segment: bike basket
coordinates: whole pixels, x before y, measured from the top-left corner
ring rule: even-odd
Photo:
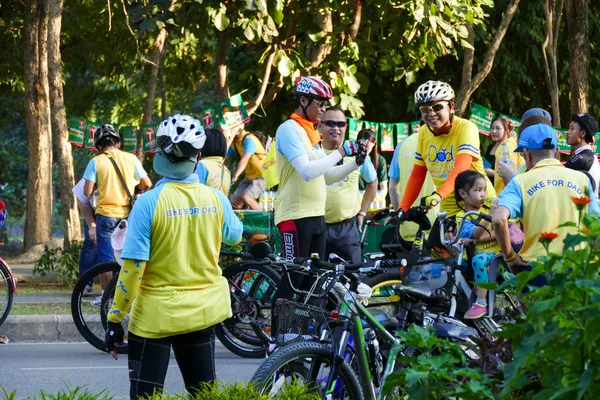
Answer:
[[[276,343],[280,346],[296,342],[303,341],[318,340],[323,329],[326,325],[329,312],[322,308],[278,298],[274,311],[276,318],[276,325],[273,336]]]

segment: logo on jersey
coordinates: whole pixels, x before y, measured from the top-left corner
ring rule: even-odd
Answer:
[[[204,206],[202,207],[190,207],[186,208],[166,209],[166,217],[168,218],[186,216],[193,216],[203,214],[203,215],[208,214],[217,214],[217,206]]]
[[[438,149],[435,145],[431,144],[428,150],[428,162],[454,162],[453,149],[454,145],[450,146],[450,150],[449,151],[445,148]]]

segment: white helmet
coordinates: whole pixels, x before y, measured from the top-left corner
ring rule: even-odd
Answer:
[[[206,136],[204,130],[200,121],[187,115],[176,114],[163,121],[159,126],[156,135],[158,146],[166,158],[173,163],[190,160],[195,161],[206,141]]]
[[[454,99],[455,95],[454,91],[450,85],[444,82],[438,81],[427,81],[427,82],[419,86],[414,95],[414,101],[416,108],[424,104],[447,100],[449,101]]]

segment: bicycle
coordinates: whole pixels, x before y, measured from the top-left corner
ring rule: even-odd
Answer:
[[[386,378],[394,371],[397,357],[403,350],[403,346],[390,327],[385,327],[376,316],[360,303],[357,298],[360,281],[358,274],[364,275],[384,272],[390,268],[406,266],[406,260],[379,260],[369,263],[350,265],[326,263],[308,259],[309,266],[325,268],[330,272],[330,277],[337,279],[344,275],[349,281],[350,287],[343,296],[337,296],[342,299],[339,311],[332,313],[323,310],[324,318],[318,341],[310,340],[296,342],[277,349],[259,368],[251,380],[261,393],[276,397],[280,387],[293,380],[302,379],[319,391],[323,399],[364,399],[374,399],[379,392],[379,398],[385,398],[385,394],[381,393]],[[435,325],[439,335],[474,346],[467,337],[476,332],[455,320],[447,318],[436,320],[424,320]],[[409,322],[408,315],[401,315],[398,321],[390,326],[395,330],[404,330]],[[293,293],[321,298],[323,294],[317,295],[292,287]],[[380,340],[387,348],[384,357],[380,349]],[[310,336],[300,332],[295,332],[298,337]]]
[[[0,278],[2,282],[0,284],[0,327],[9,315],[12,305],[14,295],[17,293],[17,281],[7,263],[0,257]]]

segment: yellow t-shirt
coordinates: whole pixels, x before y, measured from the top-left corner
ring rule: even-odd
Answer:
[[[307,133],[298,123],[292,120],[287,120],[277,129],[276,138],[276,160],[279,176],[279,183],[278,196],[275,206],[275,224],[285,221],[325,215],[326,193],[326,185],[324,175],[308,181],[303,180],[284,153],[291,154],[299,149],[303,150],[311,161],[325,157],[325,153],[321,148],[312,146]]]
[[[490,198],[495,197],[495,191],[485,172],[479,149],[480,145],[479,134],[476,124],[454,115],[452,127],[447,134],[435,136],[427,125],[423,125],[419,132],[419,139],[415,156],[415,164],[425,166],[431,175],[437,189],[441,187],[447,179],[454,167],[456,157],[460,154],[467,154],[473,157],[470,169],[478,172],[487,180],[486,197]],[[456,204],[454,191],[441,201],[441,211],[448,212],[449,217],[456,215],[460,210]]]
[[[206,185],[214,188],[220,191],[227,196],[229,193],[229,189],[231,185],[231,174],[228,168],[223,163],[223,157],[213,156],[204,158],[200,161],[208,171],[208,175],[205,182]]]
[[[484,242],[477,242],[475,245],[475,253],[494,253],[501,254],[501,249],[497,241],[495,239],[494,241]],[[460,210],[456,215],[456,221],[457,225],[459,225],[466,212],[464,210]],[[478,211],[490,215],[490,208],[484,206]],[[470,216],[465,223],[466,224],[470,223],[470,221],[476,220],[476,216]],[[490,233],[492,232],[492,225],[490,224],[487,228]],[[489,238],[487,231],[482,238]]]
[[[128,216],[131,209],[130,205],[130,201],[114,167],[109,158],[105,154],[101,154],[91,159],[84,173],[83,179],[93,182],[97,185],[98,195],[96,214],[117,218],[124,218]],[[112,149],[106,151],[114,160],[124,179],[131,195],[133,195],[135,187],[140,180],[147,175],[139,160],[135,155],[127,153],[118,149]]]
[[[518,146],[517,139],[513,137],[509,137],[505,142],[507,146],[509,152],[510,160],[514,162],[518,171],[521,166],[525,164],[525,160],[523,158],[519,153],[515,153],[514,151]],[[500,161],[501,155],[502,145],[499,145],[495,151],[494,180],[494,188],[498,196],[501,193],[505,186],[503,179],[498,175],[498,164]]]

